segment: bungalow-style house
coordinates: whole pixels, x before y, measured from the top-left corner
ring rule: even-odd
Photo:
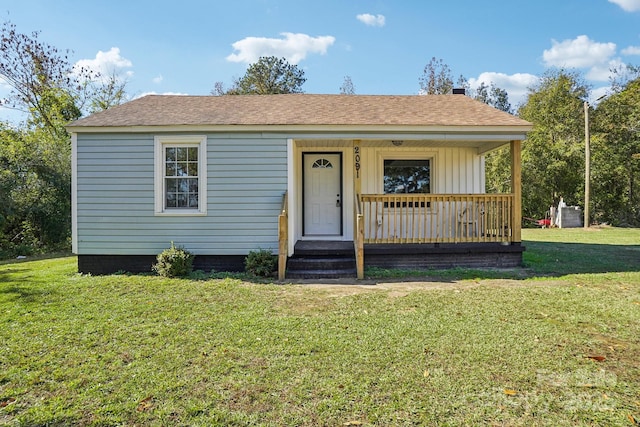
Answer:
[[[244,259],[251,250],[268,249],[279,255],[279,277],[363,276],[364,266],[417,268],[467,266],[516,266],[522,263],[521,228],[521,144],[532,124],[463,95],[394,96],[289,94],[283,95],[213,96],[147,96],[73,122],[68,128],[72,135],[73,252],[78,255],[78,271],[97,274],[119,271],[149,271],[156,255],[174,243],[196,254],[195,269],[242,270]],[[484,155],[506,145],[511,151],[511,194],[486,194],[485,189]]]

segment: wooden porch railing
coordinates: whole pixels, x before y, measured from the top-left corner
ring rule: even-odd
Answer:
[[[515,225],[512,218],[512,207],[514,198],[512,194],[363,194],[360,198],[362,213],[363,243],[427,243],[490,242],[511,242]]]
[[[286,191],[282,197],[282,204],[281,213],[279,214],[278,231],[279,246],[278,253],[278,280],[282,281],[285,279],[286,267],[288,255],[288,196]]]
[[[356,261],[356,270],[358,279],[364,279],[364,216],[362,212],[362,207],[359,195],[356,193],[354,204],[355,208],[354,229],[354,246]]]

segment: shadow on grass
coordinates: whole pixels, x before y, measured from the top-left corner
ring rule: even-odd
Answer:
[[[27,274],[31,270],[26,268],[20,268],[11,267],[7,268],[3,268],[0,272],[0,284],[7,283],[13,280],[12,275],[20,275]]]
[[[501,279],[522,280],[539,277],[557,277],[574,274],[586,274],[620,272],[640,272],[640,245],[621,245],[531,241],[522,241],[526,249],[523,255],[523,267],[517,268],[456,268],[440,270],[401,270],[370,268],[366,269],[365,274],[367,278],[366,282],[393,281],[432,281],[451,282],[459,280],[486,279]]]
[[[559,275],[593,273],[622,272],[640,272],[640,245],[622,245],[548,242],[540,241],[528,241],[524,243],[527,249],[524,255],[524,263],[534,276],[545,274]]]
[[[40,286],[47,283],[47,281],[33,274],[33,269],[24,267],[17,264],[16,265],[4,266],[0,272],[0,296],[6,301],[20,301],[26,303],[36,302],[42,297],[46,295],[51,295],[52,291],[50,286]]]
[[[42,297],[51,295],[53,291],[49,288],[45,289],[35,286],[21,286],[19,285],[11,284],[7,286],[0,286],[0,295],[6,296],[6,301],[19,301],[25,303],[30,303],[39,301]],[[0,280],[2,280],[1,275]]]

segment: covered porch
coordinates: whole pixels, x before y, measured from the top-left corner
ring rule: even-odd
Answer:
[[[281,281],[286,277],[288,259],[296,256],[296,243],[307,241],[306,250],[316,241],[333,241],[351,245],[357,278],[363,278],[365,265],[372,266],[402,268],[446,268],[458,266],[484,266],[511,267],[521,264],[523,248],[521,244],[521,140],[499,141],[463,141],[459,156],[465,159],[458,168],[478,169],[478,165],[484,166],[483,154],[498,146],[509,144],[511,156],[511,194],[484,194],[484,171],[468,174],[467,181],[471,184],[458,186],[471,192],[441,192],[452,185],[436,178],[443,168],[443,157],[453,157],[447,151],[446,156],[434,150],[432,142],[419,141],[392,152],[381,141],[367,142],[360,140],[342,141],[332,144],[324,142],[322,147],[308,140],[290,142],[291,168],[289,189],[283,196],[279,225],[278,276]],[[339,235],[319,236],[305,236],[303,231],[304,213],[303,168],[301,159],[306,152],[321,153],[326,152],[340,152],[342,163],[341,187],[339,200],[342,231]],[[389,194],[382,191],[383,159],[392,158],[431,158],[431,186],[428,193]],[[363,166],[363,160],[374,160]]]

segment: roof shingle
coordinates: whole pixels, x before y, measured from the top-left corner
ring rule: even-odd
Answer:
[[[406,96],[384,95],[340,95],[286,94],[281,95],[180,96],[176,95],[149,95],[71,123],[69,127],[116,127],[157,126],[260,125],[264,126],[281,125],[316,125],[357,126],[378,125],[401,126],[503,126],[530,127],[531,123],[463,95],[410,95]]]

